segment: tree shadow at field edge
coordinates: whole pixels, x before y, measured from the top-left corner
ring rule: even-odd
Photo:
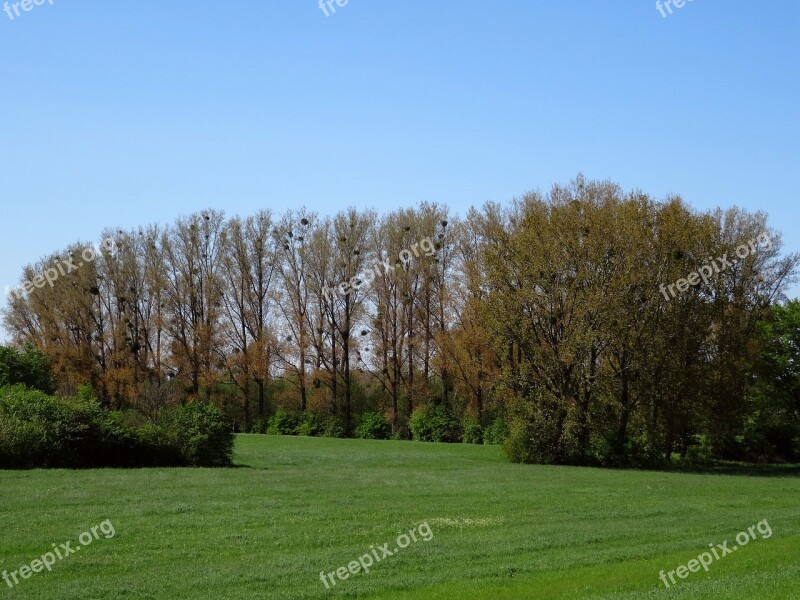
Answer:
[[[754,477],[800,477],[800,464],[753,464],[723,463],[714,465],[694,466],[678,465],[658,470],[662,472],[711,475],[745,476]]]

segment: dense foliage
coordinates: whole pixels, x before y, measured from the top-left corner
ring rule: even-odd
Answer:
[[[444,406],[429,404],[416,410],[411,416],[410,427],[414,440],[432,442],[460,442],[462,433],[459,420]]]
[[[760,334],[761,350],[753,374],[754,384],[749,387],[747,419],[744,431],[743,448],[746,459],[754,461],[766,461],[775,458],[787,461],[800,461],[800,301],[793,301],[783,305],[773,306],[770,316],[761,324]]]
[[[83,389],[78,397],[66,399],[58,398],[19,385],[0,387],[0,469],[172,466],[225,466],[232,462],[233,434],[227,419],[213,406],[195,403],[163,410],[156,422],[143,421],[137,414],[106,410],[92,396],[88,389]]]
[[[21,350],[8,346],[0,346],[0,387],[21,384],[33,389],[52,394],[55,390],[55,384],[52,375],[49,360],[46,355],[36,349],[32,344],[28,343]]]
[[[676,200],[659,204],[636,192],[624,197],[615,185],[578,180],[568,187],[554,189],[547,197],[532,193],[503,216],[494,216],[492,243],[487,249],[488,314],[494,337],[504,342],[502,381],[506,388],[510,420],[506,451],[516,461],[638,467],[668,461],[674,451],[684,456],[702,435],[712,456],[734,458],[741,456],[743,433],[752,413],[748,403],[751,368],[758,362],[759,326],[795,272],[797,256],[780,257],[777,233],[768,229],[764,215],[733,210],[697,215]]]
[[[355,432],[355,437],[363,439],[388,439],[391,435],[391,428],[383,415],[379,413],[370,412],[363,415],[360,423]]]

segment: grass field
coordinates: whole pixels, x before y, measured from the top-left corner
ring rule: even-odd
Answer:
[[[71,540],[74,548],[79,534],[110,518],[117,535],[100,539],[11,589],[0,579],[0,598],[41,599],[253,599],[353,598],[490,600],[520,598],[800,598],[800,477],[791,469],[767,471],[768,476],[620,471],[508,464],[497,447],[245,435],[237,437],[237,468],[0,472],[0,572],[17,570],[58,545]],[[659,581],[659,572],[673,570],[704,552],[710,543],[735,545],[735,535],[766,518],[774,535],[756,540],[711,564],[709,572],[692,573],[669,590]],[[398,535],[427,521],[434,538],[414,543],[327,591],[320,580],[320,571],[332,572],[389,541],[394,549]]]

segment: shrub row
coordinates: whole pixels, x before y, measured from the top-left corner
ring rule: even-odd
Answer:
[[[416,409],[411,416],[409,427],[412,439],[418,441],[451,443],[490,444],[497,445],[502,444],[507,434],[504,421],[500,416],[484,428],[477,419],[468,414],[460,418],[444,406],[429,404]],[[280,409],[266,422],[257,422],[253,428],[253,433],[265,433],[273,435],[290,435],[335,437],[340,438],[345,436],[344,426],[340,420],[334,417],[324,418],[312,411],[295,412]],[[389,439],[393,437],[390,423],[382,413],[368,412],[362,414],[354,431],[354,437],[362,439]],[[394,437],[402,435],[397,432]]]
[[[581,454],[574,443],[564,445],[567,451],[560,454],[555,451],[559,446],[556,442],[554,429],[543,419],[539,419],[537,414],[537,420],[512,419],[510,430],[503,443],[505,454],[514,462],[541,464],[577,464],[610,468],[664,468],[676,460],[678,465],[691,467],[708,466],[727,460],[750,463],[795,462],[800,459],[800,426],[789,423],[758,422],[746,424],[745,435],[732,438],[724,449],[723,459],[715,452],[710,435],[688,435],[685,445],[678,448],[679,452],[666,456],[662,446],[654,445],[645,433],[632,434],[625,441],[617,437],[594,436],[590,438],[586,453]]]
[[[162,411],[154,421],[145,420],[136,413],[104,410],[85,388],[77,398],[62,399],[18,385],[0,388],[0,469],[174,466],[225,466],[231,464],[234,438],[230,423],[215,406],[201,403],[192,403]]]
[[[503,418],[498,416],[484,428],[477,419],[469,413],[465,413],[461,419],[446,406],[430,404],[416,409],[413,413],[409,424],[413,439],[419,441],[454,443],[461,442],[471,444],[478,444],[497,445],[502,444],[506,436],[506,428]]]
[[[274,415],[267,421],[257,421],[252,428],[252,433],[264,433],[272,435],[292,435],[341,438],[345,436],[343,423],[337,417],[323,417],[313,411],[291,412],[284,409],[278,409]]]

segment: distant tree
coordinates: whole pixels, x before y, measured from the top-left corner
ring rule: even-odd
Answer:
[[[468,397],[474,415],[480,425],[485,425],[485,412],[492,382],[497,380],[499,361],[494,349],[487,319],[488,315],[484,308],[489,293],[484,258],[489,241],[487,222],[478,210],[471,209],[465,221],[454,226],[455,240],[452,252],[454,264],[452,270],[444,284],[447,293],[442,295],[440,302],[444,304],[440,314],[451,315],[452,321],[449,327],[441,327],[437,337],[441,353],[443,380],[452,377],[458,391]]]
[[[299,391],[299,407],[301,411],[306,410],[309,392],[309,349],[311,345],[309,326],[309,315],[312,289],[310,284],[307,246],[316,227],[317,216],[302,209],[298,211],[290,211],[283,215],[274,231],[275,241],[278,250],[277,273],[280,284],[276,294],[277,305],[282,317],[280,341],[276,348],[276,354],[288,372],[293,374]]]
[[[361,211],[351,208],[319,223],[308,249],[307,271],[312,309],[308,312],[307,326],[313,346],[315,367],[326,372],[325,382],[332,394],[332,407],[335,411],[341,399],[341,410],[346,432],[353,433],[354,365],[363,345],[359,339],[366,336],[366,300],[372,293],[371,285],[373,280],[371,243],[377,216],[371,211]]]
[[[274,281],[277,268],[278,252],[272,230],[272,215],[267,211],[261,211],[255,216],[243,220],[237,217],[228,222],[224,231],[226,237],[223,251],[221,281],[223,306],[222,343],[217,349],[231,379],[242,393],[245,427],[248,431],[251,423],[250,404],[250,386],[255,383],[257,391],[257,417],[263,420],[266,416],[266,390],[271,377],[270,370],[274,361],[275,331]]]
[[[165,316],[171,339],[170,363],[179,381],[184,383],[189,398],[196,398],[204,389],[206,398],[210,399],[210,392],[219,372],[217,348],[221,342],[219,325],[222,313],[222,261],[225,238],[223,234],[223,214],[218,211],[208,211],[179,219],[175,227],[162,236],[162,245],[166,267],[165,288]]]

